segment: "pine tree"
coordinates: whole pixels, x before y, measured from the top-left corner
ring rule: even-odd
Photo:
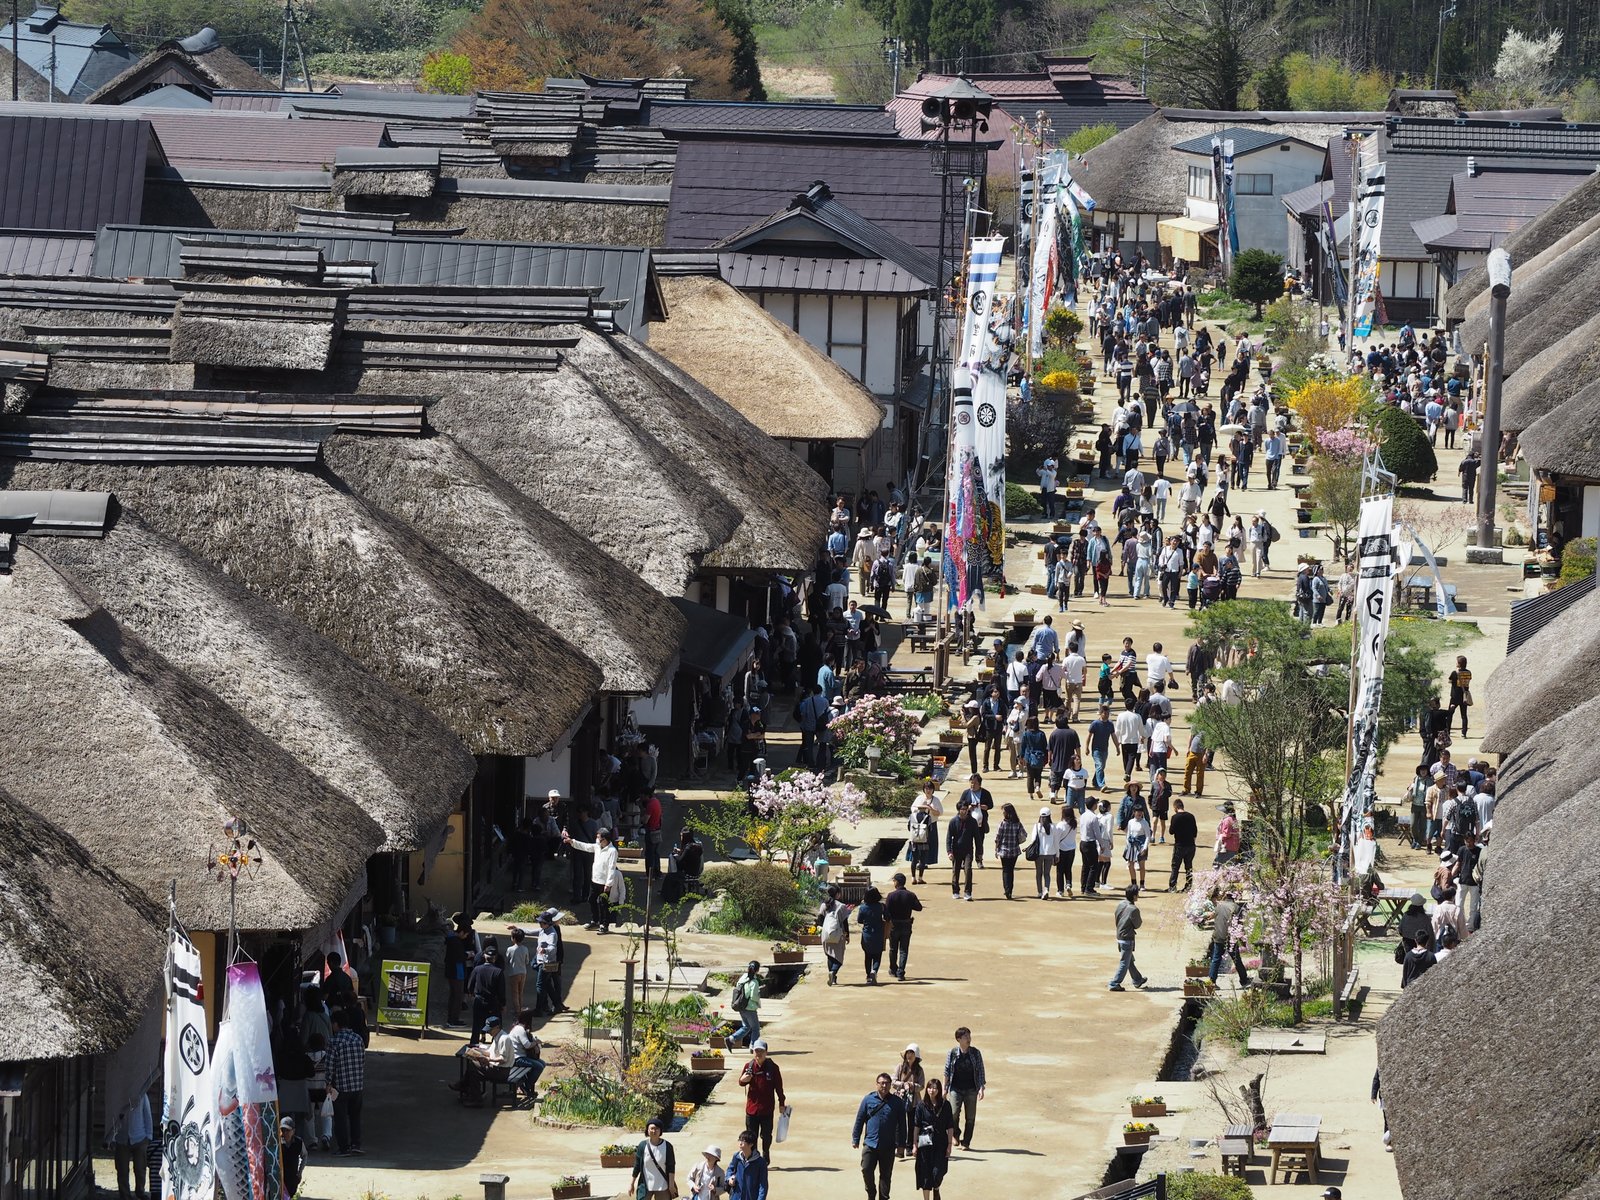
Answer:
[[[953,73],[965,59],[967,71],[974,70],[973,60],[988,53],[992,45],[995,16],[994,0],[932,0],[929,18],[928,47],[930,58],[941,65],[944,71]]]
[[[734,93],[752,101],[763,101],[767,98],[761,78],[757,52],[757,45],[750,14],[748,0],[713,0],[713,9],[723,25],[734,38],[732,71],[728,84]]]

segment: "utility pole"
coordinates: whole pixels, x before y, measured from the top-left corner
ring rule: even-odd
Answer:
[[[902,43],[899,37],[885,37],[880,44],[886,60],[892,68],[892,81],[891,99],[897,96],[900,90],[900,73],[902,53]]]
[[[1442,56],[1442,38],[1443,26],[1446,20],[1454,17],[1457,11],[1455,3],[1451,3],[1446,6],[1441,6],[1439,13],[1438,30],[1436,41],[1436,51],[1435,66],[1433,76],[1433,90],[1438,91],[1440,82],[1440,71]]]
[[[19,21],[18,0],[12,0],[11,7],[11,44],[12,68],[11,99],[16,102],[19,98],[20,72],[19,45]]]
[[[286,89],[289,42],[292,37],[306,91],[310,92],[314,90],[312,79],[309,72],[299,28],[298,16],[293,6],[293,0],[285,0],[283,16],[283,29],[280,42],[280,57],[279,88]]]
[[[1148,67],[1150,38],[1146,36],[1141,38],[1142,48],[1141,77],[1141,95],[1148,96]]]
[[[1512,281],[1512,264],[1508,253],[1502,247],[1490,251],[1487,263],[1490,285],[1490,326],[1484,395],[1481,456],[1477,497],[1477,561],[1498,561],[1501,555],[1495,547],[1495,508],[1497,496],[1497,478],[1506,309]],[[1537,479],[1530,481],[1530,489],[1538,490]]]

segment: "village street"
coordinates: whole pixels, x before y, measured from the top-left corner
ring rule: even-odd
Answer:
[[[911,950],[909,980],[867,988],[853,946],[838,989],[826,988],[820,949],[807,951],[812,970],[786,997],[763,1003],[762,1024],[795,1109],[789,1140],[774,1150],[773,1195],[813,1198],[855,1196],[862,1184],[848,1138],[856,1104],[908,1043],[917,1043],[931,1076],[941,1070],[956,1025],[969,1025],[985,1058],[989,1082],[972,1151],[957,1153],[945,1193],[956,1197],[991,1192],[1073,1198],[1100,1185],[1117,1153],[1129,1095],[1158,1093],[1173,1107],[1150,1154],[1171,1169],[1217,1170],[1215,1145],[1190,1151],[1189,1139],[1213,1139],[1225,1122],[1205,1082],[1158,1082],[1183,1007],[1183,968],[1207,937],[1182,919],[1183,896],[1165,893],[1170,845],[1152,849],[1138,961],[1152,982],[1143,991],[1108,993],[1105,982],[1117,963],[1111,916],[1117,898],[1005,902],[995,861],[978,874],[972,903],[953,900],[938,866],[930,872]],[[308,1176],[307,1195],[345,1200],[380,1194],[395,1200],[476,1194],[480,1173],[505,1173],[512,1197],[545,1196],[552,1178],[586,1171],[598,1197],[625,1190],[627,1170],[595,1168],[598,1145],[635,1138],[620,1131],[551,1128],[524,1112],[461,1108],[445,1085],[456,1078],[454,1054],[465,1034],[435,1031],[425,1040],[377,1032],[368,1061],[368,1153],[359,1160],[319,1157]],[[1265,1070],[1267,1111],[1316,1111],[1324,1116],[1325,1182],[1344,1182],[1348,1195],[1384,1200],[1400,1196],[1391,1157],[1383,1152],[1380,1114],[1369,1102],[1376,1021],[1399,991],[1388,940],[1364,947],[1361,965],[1371,990],[1358,1022],[1317,1027],[1329,1035],[1327,1055],[1256,1057],[1245,1067],[1229,1047],[1206,1047],[1201,1060],[1230,1092],[1251,1074]],[[1185,744],[1191,703],[1182,670],[1187,612],[1129,600],[1114,577],[1109,608],[1077,600],[1056,622],[1083,620],[1092,661],[1131,635],[1141,656],[1160,641],[1179,667],[1174,721],[1178,744]],[[1269,576],[1244,580],[1243,597],[1282,600],[1289,594],[1297,551],[1328,556],[1328,541],[1294,537],[1293,492],[1256,487],[1235,495],[1235,512],[1263,510],[1285,534]],[[730,1071],[686,1127],[669,1135],[685,1168],[708,1142],[731,1152],[743,1123],[742,1096],[732,1075],[744,1055],[730,1050]],[[621,939],[600,937],[573,924],[568,929],[571,1007],[621,995]],[[1476,669],[1487,674],[1499,659],[1510,569],[1476,568],[1450,573],[1487,637],[1466,647]],[[770,958],[766,945],[686,932],[679,953],[714,971],[737,971],[748,957]],[[1198,866],[1208,865],[1221,802],[1242,797],[1221,760],[1201,800],[1187,799],[1200,824]],[[1006,576],[1018,588],[1043,581],[1038,551],[1047,524],[1015,522]],[[1397,882],[1424,886],[1434,862],[1386,842],[1382,869]],[[881,838],[904,837],[902,821],[878,818],[837,832],[863,856]],[[1001,773],[985,778],[998,803],[1013,802],[1026,824],[1038,808],[1026,799],[1025,783]],[[1414,734],[1397,745],[1379,793],[1396,794],[1416,754]],[[1025,591],[989,602],[988,616],[1056,607]],[[789,763],[798,738],[780,717],[770,740],[774,767]],[[702,803],[733,783],[728,777],[670,793],[680,805]],[[1263,1155],[1248,1175],[1261,1196],[1312,1194],[1304,1184],[1265,1187]],[[539,1031],[557,1047],[582,1033],[569,1013]],[[1090,480],[1089,502],[1107,505],[1114,494],[1108,481]],[[896,667],[932,663],[906,646],[894,652]],[[1100,388],[1096,413],[1109,420],[1116,390]],[[969,679],[979,666],[952,660],[952,674]],[[1441,450],[1440,477],[1449,479],[1455,457]],[[886,889],[893,867],[876,867],[873,880]],[[911,1192],[910,1163],[897,1175],[897,1187]],[[1110,880],[1118,888],[1127,881],[1119,859]],[[505,928],[480,918],[482,933]],[[951,781],[965,777],[964,753]]]

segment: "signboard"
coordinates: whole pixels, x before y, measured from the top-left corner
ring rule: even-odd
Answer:
[[[427,1008],[431,963],[383,960],[380,967],[376,1024],[383,1026],[423,1029],[427,1028]]]

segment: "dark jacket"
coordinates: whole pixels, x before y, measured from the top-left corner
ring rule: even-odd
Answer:
[[[964,818],[958,817],[949,821],[946,838],[946,848],[952,860],[959,860],[973,853],[978,827],[969,817]]]
[[[1196,844],[1198,831],[1197,820],[1193,814],[1185,810],[1180,812],[1174,812],[1169,823],[1169,833],[1175,843],[1181,845]]]
[[[888,1097],[879,1096],[875,1090],[863,1098],[858,1108],[851,1136],[853,1146],[865,1145],[876,1149],[889,1144],[898,1148],[904,1144],[905,1121],[905,1107],[901,1098],[891,1093]]]
[[[1125,899],[1119,903],[1115,912],[1116,938],[1120,941],[1134,941],[1138,930],[1142,925],[1142,914],[1135,903]]]
[[[737,1151],[731,1157],[727,1171],[729,1186],[729,1200],[768,1200],[768,1166],[766,1160],[757,1152],[753,1152],[749,1160]]]

